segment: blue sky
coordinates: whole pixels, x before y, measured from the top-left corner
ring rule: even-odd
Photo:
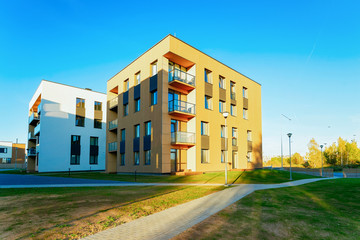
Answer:
[[[28,103],[41,80],[45,79],[104,92],[106,91],[106,81],[142,53],[170,33],[262,84],[263,151],[265,156],[280,154],[280,134],[284,133],[284,154],[288,153],[288,145],[285,133],[293,131],[292,150],[305,154],[309,140],[313,137],[320,143],[333,143],[339,135],[349,140],[360,139],[359,81],[360,71],[360,1],[188,1],[173,2],[165,1],[126,1],[79,1],[73,0],[51,1],[10,1],[0,0],[0,101],[1,105],[0,140],[18,141],[25,142],[27,134]],[[291,117],[291,122],[280,115]]]

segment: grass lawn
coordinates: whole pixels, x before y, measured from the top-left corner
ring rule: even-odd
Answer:
[[[334,180],[325,180],[295,187],[257,191],[193,227],[176,237],[175,240],[184,239],[305,239],[359,239],[360,233],[360,179],[338,179]]]
[[[0,239],[16,239],[20,238],[45,239],[77,239],[133,220],[168,208],[206,195],[223,189],[225,187],[207,186],[183,186],[181,187],[157,186],[147,187],[98,187],[62,188],[0,189]]]
[[[228,171],[228,183],[238,184],[243,183],[262,183],[267,184],[276,183],[280,183],[289,181],[289,172],[285,171],[271,170],[263,169],[265,170],[256,170],[241,172],[243,171]],[[224,172],[211,172],[206,174],[187,176],[165,175],[136,175],[137,182],[154,183],[154,182],[181,183],[224,183]],[[45,176],[68,177],[76,178],[96,179],[134,182],[134,175],[116,174],[109,174],[97,172],[84,172],[82,173],[71,173],[70,176],[66,173],[40,173],[36,175]],[[309,178],[315,178],[314,176],[293,172],[293,180],[297,180]],[[9,173],[16,173],[16,171],[10,171]],[[1,173],[7,173],[5,172],[0,172]]]

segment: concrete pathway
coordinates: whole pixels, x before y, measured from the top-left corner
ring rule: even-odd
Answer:
[[[139,239],[144,240],[157,239],[168,239],[172,238],[196,224],[199,223],[207,218],[253,192],[257,190],[286,187],[296,186],[321,180],[325,180],[327,178],[317,178],[315,179],[307,179],[279,184],[244,184],[221,191],[168,209],[121,225],[84,238],[85,239],[90,240],[125,239],[132,240]]]

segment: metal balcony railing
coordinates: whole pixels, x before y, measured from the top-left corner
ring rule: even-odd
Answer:
[[[195,115],[195,104],[179,100],[170,100],[168,104],[168,108],[169,112],[180,111],[178,112],[183,112],[183,113]]]
[[[109,152],[113,152],[117,151],[117,142],[110,142],[112,143],[108,143],[108,150]]]
[[[117,128],[118,126],[118,119],[116,119],[114,120],[109,122],[109,130],[112,130]]]
[[[171,143],[174,144],[178,143],[187,144],[195,144],[195,133],[185,132],[178,131],[176,132],[172,132],[171,135]]]
[[[185,83],[190,85],[195,86],[195,76],[192,75],[186,72],[176,69],[175,69],[169,72],[169,82],[171,82],[175,80]]]
[[[109,101],[109,108],[111,109],[118,106],[118,97],[116,97],[112,99]]]
[[[36,148],[29,148],[28,151],[28,156],[36,156]]]

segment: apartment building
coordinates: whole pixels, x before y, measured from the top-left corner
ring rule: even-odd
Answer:
[[[0,165],[2,164],[3,165],[10,166],[9,164],[20,164],[24,164],[25,162],[25,144],[23,143],[15,143],[8,141],[0,141]]]
[[[49,81],[43,80],[38,87],[29,104],[28,141],[28,156],[27,171],[32,172],[83,171],[98,170],[105,170],[106,132],[106,97],[104,93],[95,92],[90,89],[84,89],[53,82]]]
[[[227,161],[228,169],[250,169],[262,167],[261,89],[261,85],[222,63],[173,36],[168,35],[110,79],[107,83],[107,155],[106,168],[107,172],[122,172],[169,173],[189,171],[198,172],[217,171],[224,170]],[[227,123],[225,128],[224,112],[228,112]]]

